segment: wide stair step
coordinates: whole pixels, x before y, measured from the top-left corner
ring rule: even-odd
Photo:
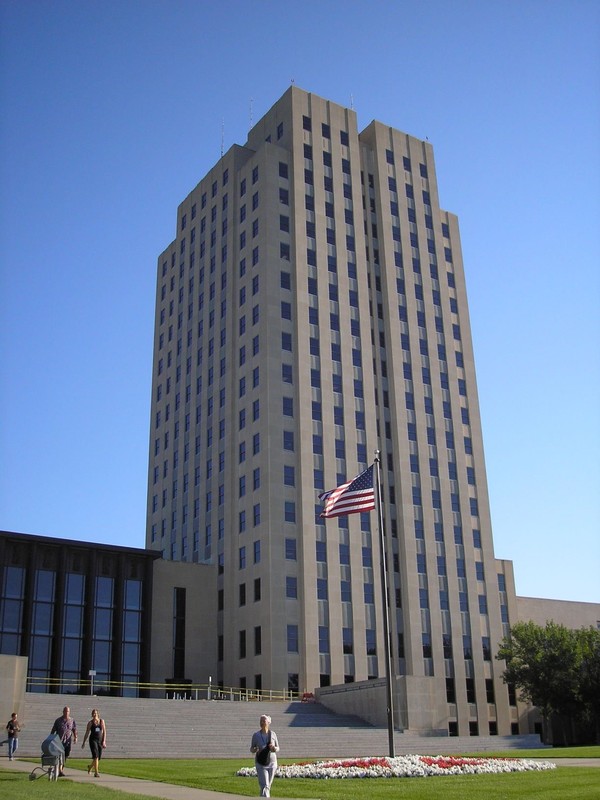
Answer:
[[[264,701],[260,702],[156,699],[27,693],[24,712],[20,715],[24,726],[19,738],[18,756],[39,756],[41,743],[48,735],[55,719],[61,715],[64,706],[69,706],[78,728],[79,743],[72,751],[72,757],[88,757],[89,750],[80,748],[92,708],[97,707],[107,726],[107,758],[234,758],[251,762],[253,758],[249,751],[252,733],[259,728],[259,716],[264,713],[271,715],[273,729],[279,737],[281,758],[321,758],[386,755],[390,753],[387,727],[374,727],[356,716],[336,714],[318,703]],[[394,741],[396,754],[412,753],[435,754],[538,747],[542,746],[538,736],[424,737],[395,731]]]

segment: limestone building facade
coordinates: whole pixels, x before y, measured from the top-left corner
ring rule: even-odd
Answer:
[[[518,719],[493,652],[517,613],[511,564],[494,556],[477,390],[458,219],[440,205],[432,144],[375,121],[359,132],[355,112],[292,85],[249,133],[246,143],[227,151],[178,207],[175,237],[158,259],[146,545],[170,560],[218,564],[218,620],[215,626],[219,681],[227,685],[301,689],[380,678],[385,673],[377,515],[361,514],[324,521],[317,495],[364,471],[380,450],[391,617],[393,674],[419,679],[440,714],[440,725],[453,733],[511,733]]]

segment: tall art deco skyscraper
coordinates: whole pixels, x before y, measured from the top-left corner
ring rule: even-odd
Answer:
[[[494,558],[473,354],[457,217],[440,209],[432,145],[375,121],[359,134],[355,112],[292,86],[252,129],[244,146],[232,146],[178,208],[176,237],[158,259],[149,480],[147,545],[173,560],[214,563],[218,571],[218,615],[208,647],[218,648],[221,682],[229,686],[303,689],[369,680],[385,675],[377,517],[375,512],[323,520],[318,495],[365,470],[380,449],[388,568],[393,671],[408,698],[421,697],[420,709],[407,725],[462,733],[514,732],[513,710],[493,652],[506,630],[515,602],[511,564]]]

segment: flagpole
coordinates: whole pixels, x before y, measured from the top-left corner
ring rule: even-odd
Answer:
[[[376,490],[380,548],[382,603],[386,672],[386,690],[389,754],[391,758],[395,757],[392,678],[392,667],[389,616],[389,607],[387,581],[386,552],[384,532],[380,469],[380,450],[375,450],[376,476]]]

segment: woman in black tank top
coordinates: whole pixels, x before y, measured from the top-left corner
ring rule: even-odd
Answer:
[[[82,746],[83,749],[89,736],[89,744],[92,757],[92,761],[88,766],[88,775],[93,769],[95,777],[99,777],[99,761],[102,755],[102,751],[106,746],[106,729],[105,722],[100,717],[97,709],[92,709],[92,719],[87,723],[86,730]]]

